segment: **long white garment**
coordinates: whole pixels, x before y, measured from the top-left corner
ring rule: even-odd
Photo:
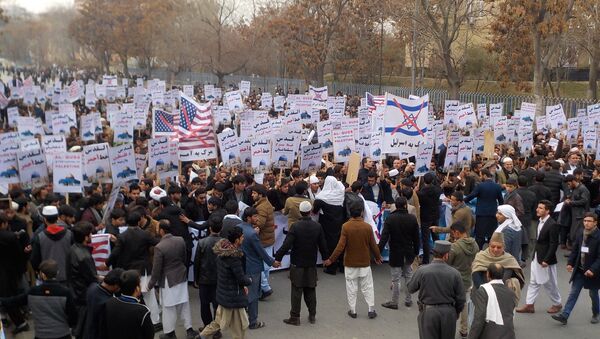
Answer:
[[[499,325],[504,325],[502,315],[497,298],[495,291],[492,285],[495,284],[503,284],[502,280],[493,280],[488,283],[481,285],[485,290],[488,296],[488,299],[486,309],[486,322],[493,322]]]
[[[166,307],[170,307],[189,302],[189,298],[187,282],[183,282],[169,288],[167,279],[165,277],[165,287],[160,290],[160,304]]]
[[[358,288],[360,287],[362,293],[369,308],[373,308],[375,304],[374,299],[374,289],[371,267],[348,267],[346,266],[344,270],[346,283],[347,299],[350,311],[355,312]]]
[[[165,307],[163,304],[163,333],[170,333],[174,331],[176,326],[178,313],[183,321],[185,330],[192,328],[192,323],[190,305],[188,301],[184,303],[169,307]]]
[[[542,266],[537,263],[537,259],[534,256],[531,274],[530,279],[530,283],[527,290],[526,301],[527,304],[534,304],[537,297],[542,286],[543,286],[552,302],[553,305],[558,305],[562,303],[560,292],[558,287],[557,278],[557,265],[550,265],[544,269],[547,275],[547,279],[545,283],[540,283],[535,280],[540,278],[534,276],[534,265]]]
[[[533,258],[531,268],[531,272],[530,281],[537,284],[542,285],[546,283],[549,279],[549,270],[550,266],[549,266],[545,268],[541,265],[538,262],[537,257],[537,253],[535,253]]]

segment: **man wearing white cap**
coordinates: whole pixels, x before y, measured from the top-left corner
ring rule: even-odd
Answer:
[[[309,186],[308,195],[312,203],[315,199],[315,197],[320,191],[321,193],[320,183],[319,179],[314,175],[309,176]]]
[[[67,258],[69,254],[72,241],[72,235],[70,231],[63,226],[57,225],[58,215],[58,210],[56,206],[49,205],[42,208],[42,216],[44,217],[45,229],[34,236],[32,243],[32,250],[31,263],[33,268],[37,271],[41,262],[45,260],[52,259],[57,262],[58,268],[57,281],[61,282],[65,282],[67,278]]]
[[[309,314],[308,319],[310,323],[315,323],[316,305],[317,301],[316,296],[317,270],[316,271],[317,253],[318,249],[324,259],[328,256],[327,250],[327,246],[323,230],[320,224],[310,219],[310,213],[312,209],[312,204],[307,201],[301,201],[299,208],[301,215],[301,219],[296,222],[287,234],[283,244],[275,254],[275,260],[280,263],[283,258],[291,248],[290,262],[291,297],[292,303],[289,319],[282,320],[287,324],[300,326],[300,318],[301,300],[303,294]]]

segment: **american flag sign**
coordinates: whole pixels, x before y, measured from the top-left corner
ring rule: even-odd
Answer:
[[[177,136],[177,131],[180,117],[179,114],[173,114],[161,109],[153,109],[153,137],[162,136],[168,136],[173,137]]]
[[[181,94],[178,135],[179,135],[179,150],[181,155],[183,151],[199,151],[198,156],[202,159],[202,154],[208,156],[210,153],[210,158],[216,157],[216,148],[215,137],[213,129],[212,114],[212,110],[210,104],[206,105],[201,105],[189,97],[184,94]]]

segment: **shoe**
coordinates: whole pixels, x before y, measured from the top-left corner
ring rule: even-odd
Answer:
[[[375,310],[371,311],[368,312],[368,317],[369,319],[373,319],[377,317],[377,314]]]
[[[386,302],[381,304],[382,307],[397,310],[398,308],[398,304],[391,301]]]
[[[314,324],[315,324],[316,320],[315,315],[309,315],[308,318],[309,323]]]
[[[289,325],[299,326],[301,325],[300,320],[298,317],[291,317],[287,319],[282,320],[284,321],[283,322]]]
[[[196,331],[192,328],[188,328],[186,332],[186,338],[189,339],[193,339],[200,334]]]
[[[153,325],[154,329],[154,331],[155,333],[159,332],[163,330],[163,326],[162,323],[158,323]]]
[[[159,335],[159,339],[176,339],[177,337],[175,333],[175,331],[168,333],[166,333]]]
[[[554,305],[547,309],[547,313],[552,314],[554,314],[560,312],[562,309],[562,305],[560,304],[556,305]]]
[[[535,311],[534,304],[526,304],[520,307],[515,310],[518,313],[535,313]],[[555,311],[554,313],[556,313]]]
[[[335,275],[334,276],[338,273],[337,272],[336,270],[324,269],[324,273],[331,275]]]
[[[467,339],[468,337],[468,332],[460,332],[461,339]]]
[[[221,339],[222,337],[223,336],[221,331],[220,330],[218,331],[214,334],[213,333],[212,339]]]
[[[599,316],[600,315],[597,314],[593,315],[590,321],[590,323],[595,324],[599,323],[600,319],[599,320]]]
[[[262,328],[266,326],[266,323],[264,322],[258,321],[260,322],[255,323],[254,325],[250,325],[248,328],[252,330],[258,329]]]
[[[407,307],[411,307],[413,304],[413,302],[411,301],[405,301],[404,305]]]
[[[357,317],[357,313],[355,312],[353,312],[349,310],[347,313],[348,315],[349,316],[354,319],[358,318]]]
[[[260,301],[263,301],[271,295],[273,294],[273,290],[272,289],[266,292],[263,292],[259,298]]]
[[[551,316],[554,320],[558,321],[564,325],[566,325],[568,320],[562,313],[558,314],[555,314]]]
[[[12,332],[13,335],[16,335],[22,332],[26,332],[30,330],[29,324],[27,322],[23,322],[23,323],[15,328]]]

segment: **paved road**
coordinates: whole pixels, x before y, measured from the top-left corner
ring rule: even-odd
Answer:
[[[358,339],[365,338],[419,338],[416,320],[418,311],[415,306],[408,308],[401,306],[399,310],[384,309],[379,305],[390,297],[389,267],[385,264],[373,268],[376,305],[379,317],[371,320],[367,318],[367,307],[360,295],[357,307],[358,319],[351,319],[346,314],[347,309],[344,277],[340,274],[333,276],[319,273],[317,317],[317,323],[313,325],[308,323],[306,309],[304,304],[302,310],[302,325],[298,327],[286,325],[281,321],[289,315],[289,281],[287,277],[287,271],[277,272],[270,275],[275,293],[266,301],[259,303],[259,320],[266,322],[267,326],[261,329],[248,332],[247,338],[282,338],[291,339],[322,338]],[[545,310],[551,304],[545,292],[541,293],[536,306],[537,314],[515,314],[515,324],[518,338],[531,338],[560,339],[569,337],[579,339],[598,338],[600,334],[600,325],[593,325],[589,323],[591,315],[591,302],[585,289],[581,295],[567,326],[563,326],[552,320]],[[564,253],[560,251],[559,275],[559,285],[564,304],[569,289]],[[190,295],[192,302],[193,324],[197,329],[201,324],[197,289],[191,288]],[[33,339],[32,331],[15,337],[19,339]],[[185,338],[185,332],[180,323],[177,332],[179,338]],[[523,292],[522,300],[524,300],[526,293],[526,287]],[[224,338],[230,338],[226,331]]]

